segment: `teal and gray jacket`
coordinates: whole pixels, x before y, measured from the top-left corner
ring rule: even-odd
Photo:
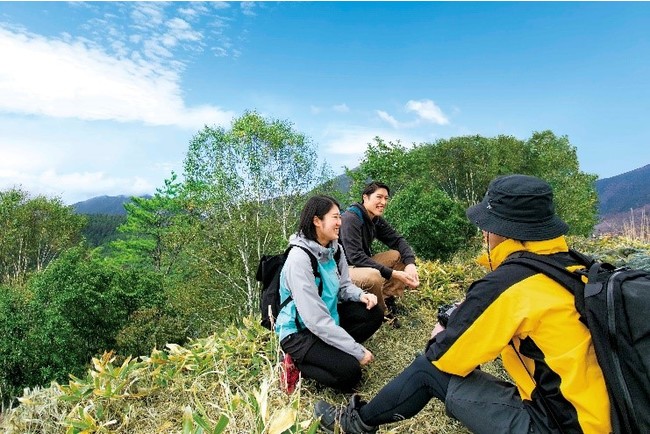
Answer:
[[[280,280],[280,297],[283,302],[290,294],[292,299],[279,313],[276,321],[275,330],[280,340],[298,331],[296,323],[306,328],[327,344],[351,355],[360,360],[364,357],[365,348],[354,340],[339,324],[337,305],[339,301],[359,301],[363,291],[352,283],[349,276],[348,267],[343,251],[338,265],[333,256],[340,247],[337,241],[332,241],[328,247],[323,247],[319,243],[305,238],[300,233],[290,236],[290,244],[305,247],[317,258],[319,272],[323,281],[323,291],[320,297],[318,293],[318,283],[315,278],[308,254],[301,249],[291,248],[282,270]]]

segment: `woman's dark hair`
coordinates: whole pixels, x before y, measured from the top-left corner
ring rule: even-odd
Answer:
[[[377,190],[382,188],[387,190],[388,195],[390,195],[390,191],[389,187],[385,184],[380,182],[375,182],[373,181],[365,186],[361,196],[361,204],[364,201],[363,196],[366,195],[370,196],[372,194]]]
[[[302,233],[305,238],[315,241],[317,241],[316,228],[313,222],[313,218],[316,216],[321,219],[335,206],[340,209],[340,206],[336,199],[326,195],[317,195],[308,199],[301,212],[298,231]]]

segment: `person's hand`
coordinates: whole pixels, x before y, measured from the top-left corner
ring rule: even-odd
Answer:
[[[445,329],[440,323],[436,323],[431,333],[431,339],[434,339],[436,335]]]
[[[360,364],[363,366],[367,365],[373,361],[374,360],[374,356],[369,350],[365,349],[364,348],[365,353],[363,358],[360,360]]]
[[[420,286],[419,285],[419,278],[417,270],[415,264],[409,264],[405,266],[404,272],[411,277],[412,281],[416,283],[414,287]]]
[[[408,286],[412,288],[416,288],[419,284],[419,280],[415,280],[408,274],[404,271],[393,270],[392,277],[396,278],[398,280]]]
[[[360,297],[360,301],[363,302],[368,310],[372,309],[377,303],[378,301],[376,295],[368,293],[363,293]]]

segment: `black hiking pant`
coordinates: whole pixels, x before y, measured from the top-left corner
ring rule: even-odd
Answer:
[[[361,379],[362,374],[360,362],[353,356],[327,344],[308,330],[303,330],[286,337],[281,343],[282,349],[291,356],[296,366],[300,371],[303,377],[313,379],[326,386],[345,392],[351,392]],[[372,336],[381,326],[383,319],[383,312],[377,305],[368,311],[364,303],[358,302],[345,302],[338,305],[338,311],[340,319],[340,326],[345,329],[356,342],[362,343]]]

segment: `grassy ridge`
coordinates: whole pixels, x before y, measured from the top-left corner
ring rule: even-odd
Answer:
[[[17,407],[4,413],[0,428],[8,433],[260,433],[278,434],[283,432],[314,433],[318,426],[312,415],[313,405],[319,398],[342,404],[350,397],[319,386],[308,380],[301,381],[295,393],[288,397],[279,387],[279,346],[274,334],[259,326],[256,318],[245,318],[240,326],[231,326],[217,334],[194,340],[185,346],[169,345],[163,349],[155,349],[147,356],[123,359],[108,353],[93,360],[92,367],[85,378],[71,378],[70,383],[26,391]],[[376,356],[376,361],[364,369],[364,378],[359,390],[365,398],[371,397],[423,349],[435,320],[437,305],[461,298],[467,284],[484,273],[472,260],[474,251],[457,257],[448,263],[428,262],[420,264],[421,289],[406,292],[402,302],[406,311],[402,316],[402,329],[383,327],[368,341],[367,346]],[[584,251],[614,263],[633,262],[636,267],[650,267],[650,246],[625,239],[572,239],[572,243]],[[433,400],[413,419],[382,427],[381,433],[467,433],[460,424],[445,416],[443,404]],[[504,375],[497,361],[483,368],[497,375]]]

